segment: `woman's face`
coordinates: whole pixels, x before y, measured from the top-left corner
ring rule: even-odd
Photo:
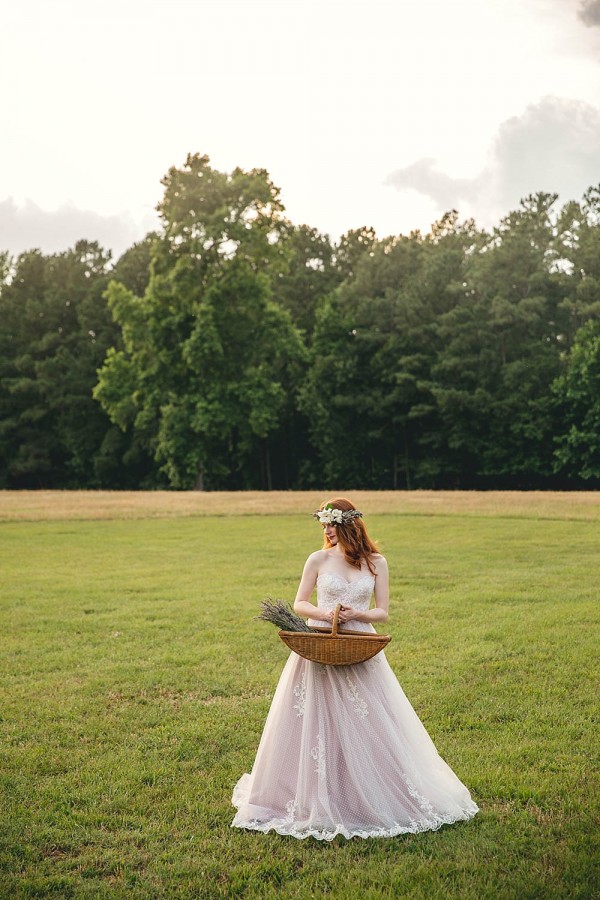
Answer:
[[[333,546],[337,545],[338,541],[336,527],[333,525],[329,524],[324,526],[324,532],[327,537],[329,541]]]

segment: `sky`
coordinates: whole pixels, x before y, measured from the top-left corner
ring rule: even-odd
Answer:
[[[335,240],[349,229],[372,225],[379,237],[425,230],[449,208],[490,228],[525,196],[538,191],[557,192],[561,201],[579,198],[588,186],[600,183],[600,0],[308,0],[104,0],[103,4],[68,0],[20,0],[4,7],[0,21],[0,83],[2,90],[0,157],[0,249],[14,254],[36,247],[47,253],[65,250],[81,238],[97,240],[116,257],[159,224],[155,208],[162,195],[161,179],[171,166],[181,166],[190,152],[208,155],[218,170],[265,168],[278,186],[289,218],[329,234]]]

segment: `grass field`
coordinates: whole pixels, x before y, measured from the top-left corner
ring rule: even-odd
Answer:
[[[320,495],[24,494],[0,493],[1,635],[1,897],[115,897],[166,898],[266,897],[547,898],[600,896],[598,873],[597,676],[600,497],[593,494],[356,494],[393,573],[388,659],[442,755],[470,789],[482,812],[473,820],[432,833],[381,840],[337,839],[330,844],[232,830],[230,798],[235,780],[251,767],[264,719],[287,652],[270,626],[252,620],[264,595],[292,598],[305,556],[320,544],[319,527],[308,517]]]

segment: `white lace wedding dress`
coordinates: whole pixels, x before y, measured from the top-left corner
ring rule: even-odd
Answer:
[[[369,661],[351,666],[326,666],[309,662],[292,652],[283,670],[269,711],[251,774],[244,774],[234,788],[232,801],[237,811],[231,826],[304,838],[331,840],[336,836],[381,837],[438,829],[442,825],[472,818],[478,810],[467,789],[440,756],[399,684],[382,651]],[[375,578],[368,574],[350,582],[335,573],[325,573],[317,579],[318,606],[332,610],[338,602],[365,610],[369,609]],[[343,627],[373,631],[372,625],[353,621]]]

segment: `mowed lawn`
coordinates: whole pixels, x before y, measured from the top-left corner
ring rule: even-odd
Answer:
[[[365,520],[391,563],[392,585],[388,659],[442,755],[470,789],[482,812],[473,820],[432,833],[377,840],[303,841],[230,829],[232,785],[251,766],[274,688],[288,652],[271,626],[253,619],[263,596],[293,598],[305,557],[320,545],[320,532],[300,494],[296,511],[291,513],[289,493],[279,515],[276,497],[257,515],[222,494],[217,514],[195,511],[152,513],[135,517],[115,510],[94,520],[72,504],[58,517],[47,494],[48,516],[40,506],[25,519],[0,523],[1,607],[1,897],[128,897],[537,898],[598,896],[598,781],[597,777],[598,635],[600,568],[598,505],[592,495],[573,495],[550,507],[541,495],[519,495],[519,505],[490,508],[446,499],[438,515],[434,499],[419,510],[394,512],[394,496]],[[368,780],[372,761],[366,758],[363,776]]]

